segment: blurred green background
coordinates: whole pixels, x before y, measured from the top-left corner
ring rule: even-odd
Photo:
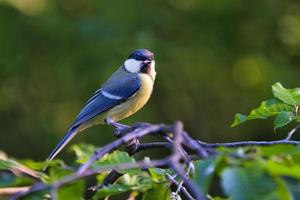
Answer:
[[[138,121],[144,121],[154,123],[170,123],[179,119],[183,121],[187,130],[195,137],[210,142],[269,139],[284,137],[289,128],[278,130],[275,135],[272,126],[272,120],[251,122],[236,128],[229,128],[235,112],[247,113],[250,109],[256,107],[261,100],[271,97],[271,85],[279,80],[286,88],[300,86],[299,78],[300,50],[300,5],[298,1],[264,0],[255,1],[239,0],[169,0],[165,1],[111,0],[88,1],[82,0],[0,0],[0,149],[11,156],[22,158],[44,159],[62,137],[85,102],[109,75],[119,67],[133,49],[146,48],[155,52],[158,74],[152,98],[144,109],[128,119],[121,121],[128,124]],[[85,142],[101,145],[113,140],[110,126],[96,126],[77,136],[71,143]],[[66,156],[65,152],[60,157]]]

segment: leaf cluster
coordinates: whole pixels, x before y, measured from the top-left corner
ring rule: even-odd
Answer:
[[[300,147],[283,145],[266,147],[248,147],[233,149],[221,147],[217,149],[218,155],[202,160],[194,161],[195,169],[195,173],[191,178],[204,193],[208,194],[208,198],[215,200],[220,199],[244,200],[265,199],[281,199],[290,200],[300,198]],[[159,200],[166,200],[171,198],[172,194],[170,189],[171,185],[166,176],[168,174],[174,176],[174,172],[170,169],[166,169],[153,167],[145,170],[140,169],[120,170],[118,172],[124,174],[116,182],[105,186],[101,186],[104,178],[109,172],[100,172],[96,177],[96,185],[100,186],[90,195],[90,199],[115,199],[112,197],[122,195],[129,196],[133,199],[140,197],[144,200],[156,199]],[[0,160],[0,188],[27,186],[31,186],[36,184],[41,179],[44,184],[50,184],[62,178],[75,172],[74,169],[77,165],[83,163],[92,153],[97,148],[91,145],[81,144],[72,146],[72,149],[76,155],[75,161],[70,165],[66,165],[63,161],[57,160],[51,164],[48,175],[36,171],[42,167],[44,163],[30,160],[16,161],[12,159]],[[90,183],[82,179],[76,181],[59,188],[57,192],[58,199],[82,199],[86,198],[86,190],[91,187]],[[113,165],[123,163],[132,163],[137,162],[125,152],[117,150],[94,163],[92,167],[98,168],[104,166]],[[50,198],[51,189],[48,189],[41,192],[34,193],[28,196],[24,199],[45,199]],[[35,171],[36,178],[26,172],[28,170]],[[16,172],[19,167],[27,170]],[[145,157],[145,162],[149,162],[149,158]],[[177,194],[177,199],[181,197]]]
[[[260,106],[254,109],[247,115],[240,114],[236,114],[233,122],[231,126],[233,127],[250,120],[259,119],[266,119],[270,117],[275,117],[274,124],[274,129],[282,127],[288,124],[293,121],[300,122],[299,110],[300,102],[300,88],[288,89],[285,88],[278,82],[272,86],[272,91],[274,98],[266,100],[261,102]]]

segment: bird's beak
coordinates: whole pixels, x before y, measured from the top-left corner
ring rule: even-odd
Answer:
[[[147,60],[142,63],[145,65],[146,65],[152,62],[151,60]]]

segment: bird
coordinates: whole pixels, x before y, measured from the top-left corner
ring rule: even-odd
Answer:
[[[121,120],[135,113],[145,105],[151,96],[156,75],[155,67],[154,54],[150,51],[146,49],[139,49],[132,52],[122,65],[115,71],[107,81],[103,83],[99,89],[88,100],[85,105],[79,113],[63,138],[57,145],[50,154],[47,159],[46,165],[44,171],[53,158],[69,143],[72,138],[80,132],[92,126],[99,124],[108,124],[120,129],[128,126],[118,123],[117,121]]]

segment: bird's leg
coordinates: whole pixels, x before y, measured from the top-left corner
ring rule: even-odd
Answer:
[[[129,128],[129,126],[116,122],[109,117],[105,119],[105,122],[106,124],[114,126],[116,128],[122,129]]]
[[[115,127],[116,128],[114,132],[114,136],[119,137],[121,132],[123,131],[121,130],[128,129],[129,127],[129,126],[122,124],[116,122],[109,117],[107,117],[106,119],[105,117],[105,122],[107,125],[111,125]]]
[[[124,129],[128,129],[132,127],[122,124],[118,123],[113,120],[109,117],[108,116],[105,120],[105,122],[106,124],[114,126],[116,128],[113,133],[115,137],[119,138],[120,137],[123,135],[121,134]],[[129,154],[133,154],[137,149],[139,142],[138,138],[135,138],[125,144],[125,146]]]

